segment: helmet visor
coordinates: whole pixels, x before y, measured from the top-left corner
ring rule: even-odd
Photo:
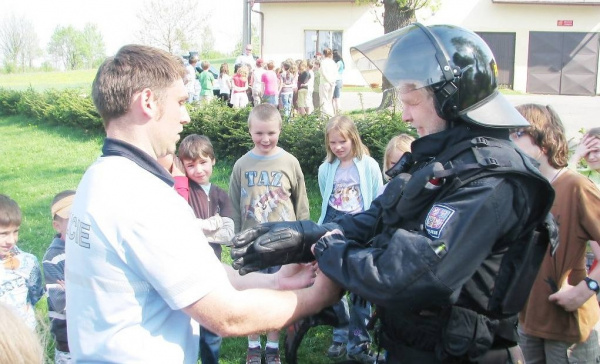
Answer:
[[[444,81],[444,75],[439,64],[436,59],[436,48],[423,30],[413,24],[351,48],[350,52],[355,64],[368,84],[375,89],[382,86],[384,76],[394,88],[407,86],[411,89],[417,89],[435,84]]]

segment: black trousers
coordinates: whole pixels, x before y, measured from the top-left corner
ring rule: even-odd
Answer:
[[[492,349],[475,361],[471,361],[467,359],[455,358],[443,361],[439,360],[433,352],[422,351],[397,343],[394,347],[386,348],[388,355],[386,359],[386,364],[449,364],[468,363],[491,364],[524,364],[525,362],[521,349],[517,346],[508,348]]]

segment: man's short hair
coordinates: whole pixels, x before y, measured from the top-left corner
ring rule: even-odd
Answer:
[[[204,70],[208,70],[210,66],[210,63],[209,62],[205,60],[206,61],[202,61],[201,66],[202,69]]]
[[[178,157],[183,160],[183,159],[195,161],[199,159],[208,159],[215,160],[214,148],[209,138],[203,135],[194,134],[190,134],[184,138],[181,142],[179,146],[178,153]]]
[[[164,90],[171,86],[177,79],[185,79],[186,71],[181,59],[167,52],[157,48],[141,45],[125,45],[114,56],[107,58],[99,68],[92,85],[92,97],[95,105],[106,126],[109,121],[124,115],[129,111],[133,95],[147,88],[151,89],[157,96],[158,101],[162,101],[165,95]]]
[[[16,202],[9,197],[3,194],[0,194],[0,226],[5,227],[20,226],[22,221],[22,213],[20,208]]]
[[[278,121],[280,129],[282,125],[282,120],[281,115],[275,106],[267,103],[263,103],[258,105],[253,108],[249,114],[248,119],[248,128],[250,128],[252,121]]]

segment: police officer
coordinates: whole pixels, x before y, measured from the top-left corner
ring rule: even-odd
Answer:
[[[351,49],[353,58],[369,84],[382,81],[378,69],[395,88],[403,107],[403,119],[415,128],[420,137],[412,145],[412,160],[403,160],[384,194],[365,212],[340,218],[334,224],[318,226],[308,221],[263,224],[234,237],[232,254],[234,265],[242,274],[272,265],[317,259],[321,270],[341,286],[376,304],[376,315],[380,322],[381,344],[388,352],[387,363],[442,363],[453,362],[508,363],[523,360],[517,345],[516,315],[523,306],[549,240],[538,238],[536,227],[552,225],[547,218],[554,196],[552,188],[530,160],[510,142],[508,129],[530,125],[497,90],[497,67],[491,51],[484,41],[473,32],[456,26],[442,25],[426,26],[416,23]]]

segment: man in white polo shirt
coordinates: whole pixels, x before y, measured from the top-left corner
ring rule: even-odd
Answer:
[[[339,299],[339,291],[322,273],[316,276],[310,266],[287,267],[278,275],[241,276],[217,260],[197,223],[190,207],[173,188],[173,180],[166,170],[157,163],[157,158],[174,152],[184,125],[190,121],[185,104],[189,95],[184,84],[185,68],[176,57],[156,48],[128,44],[101,65],[94,81],[92,93],[95,105],[104,122],[107,136],[100,157],[85,173],[77,189],[77,194],[71,210],[66,242],[66,273],[69,343],[73,359],[79,363],[99,362],[148,363],[196,363],[198,356],[198,322],[220,336],[244,336],[251,333],[284,327],[301,317],[316,312]],[[272,289],[307,287],[283,292]]]

